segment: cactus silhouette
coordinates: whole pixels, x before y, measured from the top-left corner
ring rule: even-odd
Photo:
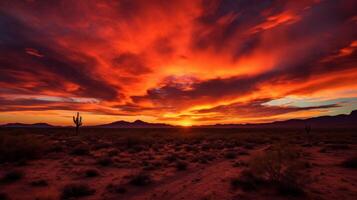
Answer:
[[[79,131],[79,127],[82,126],[82,118],[79,114],[79,113],[78,111],[76,116],[77,117],[73,116],[73,121],[76,126],[76,133],[78,136]]]

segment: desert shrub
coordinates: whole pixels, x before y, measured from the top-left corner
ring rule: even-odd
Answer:
[[[206,153],[198,155],[198,157],[194,158],[193,162],[198,162],[202,164],[206,164],[216,159],[214,155]]]
[[[82,156],[85,155],[89,155],[90,151],[89,147],[85,145],[79,145],[75,147],[71,152],[72,155]]]
[[[110,157],[117,156],[119,154],[118,150],[112,150],[108,152],[107,151],[107,155]]]
[[[0,200],[9,200],[10,199],[8,195],[6,193],[2,192],[0,192]]]
[[[245,162],[243,161],[236,161],[231,165],[234,167],[245,167],[249,165]]]
[[[10,171],[6,173],[5,173],[1,180],[1,182],[6,183],[10,183],[15,182],[23,178],[24,174],[22,171],[16,170],[12,170],[14,171]]]
[[[132,185],[137,186],[145,186],[151,184],[152,181],[150,176],[144,173],[140,173],[132,177],[130,181],[128,182]]]
[[[90,188],[87,184],[77,183],[73,183],[71,184],[65,185],[63,189],[62,190],[61,199],[69,199],[81,197],[93,195],[95,193],[95,189]]]
[[[248,170],[243,170],[245,171],[242,171],[239,177],[232,178],[230,183],[232,187],[234,189],[238,187],[243,189],[245,191],[250,191],[255,190],[261,185],[264,183],[261,179],[255,176],[252,172]]]
[[[238,150],[238,155],[244,156],[245,155],[249,155],[249,153],[247,151],[243,150],[239,151]]]
[[[342,162],[341,165],[346,168],[357,169],[357,157],[352,157],[350,158],[349,158]]]
[[[96,169],[86,169],[88,170],[84,170],[86,171],[84,172],[86,177],[90,178],[91,177],[95,177],[99,176],[99,171]]]
[[[237,157],[237,153],[233,151],[229,151],[225,153],[224,156],[226,159],[235,159]]]
[[[275,145],[261,155],[254,157],[250,162],[248,168],[248,172],[245,172],[239,181],[239,185],[248,189],[255,188],[251,186],[257,186],[256,182],[257,183],[266,183],[270,185],[275,187],[279,193],[284,195],[299,196],[304,194],[303,188],[309,179],[306,175],[302,173],[302,170],[306,168],[305,163],[300,161],[300,153],[295,149],[289,148],[285,145]]]
[[[293,183],[278,183],[277,186],[278,192],[283,195],[288,196],[304,196],[305,194],[305,192],[301,186],[297,184]]]
[[[176,163],[176,169],[179,171],[183,171],[187,169],[188,165],[186,162],[180,161]]]
[[[166,160],[171,163],[172,162],[177,161],[178,160],[178,156],[175,154],[171,154],[167,156],[166,155],[165,160]]]
[[[64,149],[61,145],[57,144],[53,144],[53,146],[52,144],[50,148],[49,146],[48,152],[51,153],[57,153],[65,151],[64,150]]]
[[[299,160],[300,155],[298,151],[294,149],[287,147],[283,145],[277,145],[260,157],[257,157],[251,164],[251,168],[257,175],[259,177],[266,181],[273,183],[277,185],[280,193],[287,195],[291,195],[296,196],[304,194],[302,188],[307,181],[301,172],[305,165]]]
[[[106,187],[108,191],[112,193],[116,193],[123,194],[127,192],[127,189],[123,186],[119,184],[111,184],[113,183],[110,184]]]
[[[9,162],[21,162],[38,158],[45,152],[46,147],[44,142],[37,138],[33,136],[27,135],[15,135],[3,134],[1,135],[0,136],[0,163]]]
[[[255,145],[253,144],[248,143],[244,145],[244,148],[247,149],[251,150],[255,148]]]
[[[192,145],[187,145],[184,147],[185,151],[190,152],[196,150],[194,146]]]
[[[103,158],[99,158],[97,161],[97,164],[103,166],[109,166],[113,164],[113,160],[111,158],[107,157],[101,157]]]
[[[329,150],[346,150],[350,149],[350,146],[346,144],[329,144],[331,145],[326,145],[325,148],[327,148]]]
[[[143,151],[146,150],[147,147],[144,145],[137,145],[133,146],[130,148],[128,150],[129,153],[138,153]]]
[[[144,167],[142,168],[145,170],[154,170],[159,169],[162,165],[162,163],[160,162],[143,162]],[[145,163],[147,164],[144,164]]]
[[[96,143],[97,142],[99,141],[96,140],[92,142],[96,142],[95,143],[93,146],[92,147],[93,150],[98,150],[108,148],[112,147],[111,146],[111,145],[107,143]]]
[[[31,181],[30,184],[31,186],[38,187],[43,187],[48,186],[48,182],[46,180],[42,179],[38,179],[38,180]]]

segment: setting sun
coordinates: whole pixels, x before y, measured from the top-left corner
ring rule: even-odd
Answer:
[[[192,126],[192,122],[188,120],[184,120],[179,123],[181,126],[188,127]]]

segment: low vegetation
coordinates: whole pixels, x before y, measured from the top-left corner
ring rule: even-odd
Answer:
[[[131,185],[138,186],[146,186],[152,183],[151,177],[148,174],[144,173],[140,173],[136,175],[131,178],[129,182]]]
[[[127,189],[123,186],[120,184],[111,184],[113,183],[110,184],[106,187],[109,192],[114,193],[123,194],[127,192]]]
[[[1,178],[1,182],[6,184],[8,183],[12,183],[18,181],[24,177],[24,173],[21,171],[17,170],[14,170],[10,171],[4,174],[5,175]]]
[[[43,179],[36,179],[38,180],[34,180],[30,182],[30,185],[34,187],[44,187],[48,186],[48,184],[47,180]]]
[[[270,147],[266,152],[251,159],[248,166],[247,170],[241,173],[240,177],[232,179],[231,184],[234,187],[240,187],[244,190],[251,190],[258,189],[261,185],[268,186],[274,186],[280,194],[286,195],[297,196],[302,196],[304,193],[304,186],[308,181],[308,177],[306,177],[306,172],[303,173],[305,166],[300,159],[300,152],[293,148],[289,148],[285,145],[275,145]]]
[[[28,135],[16,135],[4,134],[0,134],[0,164],[6,162],[23,162],[41,157],[44,153],[46,149],[45,142],[39,139],[34,136]]]
[[[96,169],[89,169],[85,170],[85,176],[89,178],[96,177],[100,175],[99,171]]]
[[[10,199],[8,195],[6,195],[8,194],[4,192],[0,192],[0,200],[9,200]]]
[[[71,199],[76,198],[93,195],[95,193],[95,189],[93,189],[89,186],[87,184],[81,183],[74,183],[66,185],[65,185],[63,189],[62,190],[61,199]]]
[[[344,168],[357,169],[357,156],[349,158],[342,162],[342,164],[341,164]]]
[[[306,146],[305,130],[277,132],[273,130],[261,131],[219,129],[174,129],[170,130],[142,129],[101,129],[81,128],[80,134],[76,135],[73,128],[64,129],[10,129],[0,133],[1,158],[0,167],[0,192],[8,199],[31,199],[34,193],[40,199],[75,199],[85,197],[82,199],[124,199],[128,197],[135,199],[137,195],[150,199],[166,199],[178,192],[186,199],[191,198],[191,193],[198,199],[259,199],[268,193],[272,199],[330,199],[331,195],[319,193],[321,188],[329,188],[338,195],[349,197],[357,190],[353,187],[354,177],[350,175],[356,167],[356,136],[350,131],[334,133],[311,131],[311,146]],[[333,186],[323,181],[335,178],[339,180]],[[321,153],[318,149],[326,149],[325,153]],[[210,193],[200,196],[202,191]]]

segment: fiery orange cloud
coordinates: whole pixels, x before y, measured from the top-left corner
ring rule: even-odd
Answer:
[[[186,125],[222,123],[240,123],[263,122],[293,118],[302,118],[328,114],[346,113],[356,108],[357,90],[357,57],[356,2],[352,0],[340,1],[327,0],[323,1],[306,0],[302,1],[253,1],[219,0],[199,1],[179,0],[170,1],[152,0],[141,0],[73,1],[65,0],[53,2],[43,1],[0,1],[0,100],[1,104],[0,123],[15,122],[41,122],[50,116],[52,124],[71,124],[70,113],[77,111],[83,112],[89,125],[124,119],[130,120],[141,119],[147,121]],[[269,104],[273,101],[293,97],[299,100],[297,105]],[[309,106],[313,97],[315,105]]]

